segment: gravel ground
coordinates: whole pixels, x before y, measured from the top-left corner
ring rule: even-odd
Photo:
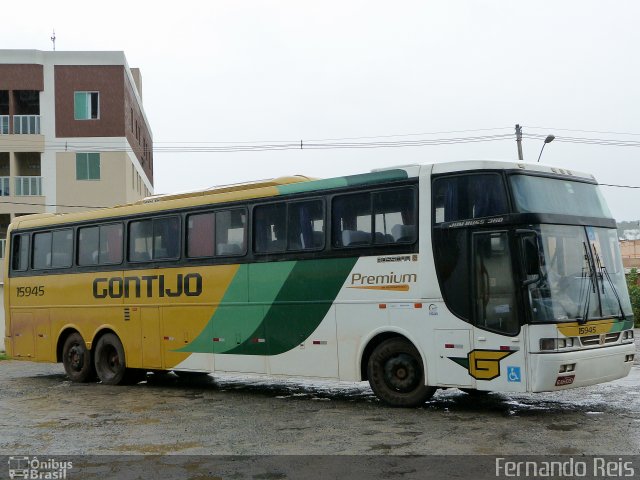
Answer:
[[[635,364],[629,377],[608,384],[553,393],[470,396],[456,389],[440,391],[423,407],[415,409],[393,409],[381,404],[374,396],[366,383],[352,384],[240,376],[211,376],[199,381],[186,381],[170,375],[127,387],[72,383],[66,379],[61,365],[0,360],[0,451],[10,455],[137,454],[279,455],[372,454],[412,455],[435,454],[602,454],[617,455],[640,454],[640,364]]]

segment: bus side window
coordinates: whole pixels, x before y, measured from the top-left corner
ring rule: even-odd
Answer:
[[[502,177],[498,174],[489,173],[487,174],[478,174],[460,175],[452,177],[438,178],[433,183],[433,193],[434,223],[438,223],[469,219],[492,216],[508,213],[508,203]]]
[[[129,261],[139,262],[150,261],[152,258],[152,235],[153,229],[151,220],[147,220],[143,221],[136,221],[129,224]]]
[[[289,204],[288,209],[288,250],[297,250],[318,249],[324,247],[324,219],[323,202],[320,200],[310,200],[312,201],[297,202]]]
[[[36,233],[33,237],[33,251],[32,255],[33,261],[33,269],[42,269],[51,267],[51,232],[46,232],[44,233]]]
[[[337,247],[360,246],[367,246],[371,244],[372,230],[371,199],[370,193],[359,193],[336,197],[333,201],[332,207],[333,245]]]
[[[72,263],[73,249],[73,234],[71,229],[66,229],[50,232],[34,233],[33,258],[33,269],[53,268],[70,267]]]
[[[374,193],[373,205],[375,217],[375,234],[374,243],[378,244],[399,243],[414,243],[417,237],[416,224],[415,191],[411,188],[391,190]]]
[[[52,231],[51,262],[51,267],[55,268],[66,267],[70,267],[72,264],[73,250],[73,232],[71,229]]]
[[[78,235],[78,256],[77,260],[79,266],[98,265],[99,237],[99,227],[88,227],[86,228],[80,228]]]
[[[118,264],[122,262],[123,252],[123,227],[122,223],[100,226],[100,237],[99,262],[101,265],[108,264]]]
[[[12,270],[17,271],[25,271],[28,266],[28,256],[29,236],[25,234],[20,235],[16,235],[13,237],[12,248],[12,257],[11,262]]]
[[[215,214],[211,212],[208,213],[189,215],[187,221],[187,257],[212,257],[214,254],[214,241],[213,243]]]
[[[271,253],[284,251],[286,247],[286,204],[283,203],[258,206],[254,209],[254,248],[257,253]]]
[[[243,255],[246,253],[247,219],[246,213],[244,209],[235,209],[216,212],[216,221],[215,238],[216,256],[222,256]]]
[[[148,220],[130,222],[129,246],[129,260],[136,262],[142,262],[161,259],[173,259],[179,257],[180,222],[178,217],[174,216]]]
[[[153,259],[170,259],[177,258],[179,255],[180,225],[178,217],[167,217],[153,220]]]

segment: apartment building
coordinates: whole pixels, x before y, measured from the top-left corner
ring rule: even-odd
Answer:
[[[620,243],[621,255],[623,263],[625,269],[637,268],[640,269],[640,240],[621,240]]]
[[[153,147],[151,130],[143,108],[141,75],[138,69],[129,67],[123,52],[73,52],[26,50],[0,50],[0,245],[3,258],[7,226],[18,215],[49,212],[69,212],[132,202],[153,193]],[[3,267],[0,274],[0,289],[3,282]],[[2,317],[0,329],[5,328]]]

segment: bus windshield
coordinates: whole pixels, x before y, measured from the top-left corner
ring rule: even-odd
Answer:
[[[622,262],[613,242],[617,241],[615,229],[557,225],[539,225],[538,229],[540,242],[540,279],[528,286],[533,322],[584,320],[613,316],[632,316],[631,307],[627,296]]]
[[[611,218],[611,214],[597,185],[564,179],[517,174],[510,177],[510,182],[517,211],[521,213],[544,213],[607,218]]]

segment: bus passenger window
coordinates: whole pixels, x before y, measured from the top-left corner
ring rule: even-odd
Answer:
[[[392,190],[374,193],[375,232],[374,241],[375,244],[403,243],[414,243],[417,237],[416,226],[416,220],[415,193],[413,189],[409,188]]]
[[[179,255],[179,244],[180,232],[179,219],[175,216],[153,220],[153,259],[164,259],[177,258]]]
[[[73,234],[71,229],[66,229],[52,232],[52,254],[51,267],[55,268],[58,267],[70,267],[72,263],[73,251]]]
[[[100,238],[99,261],[100,265],[109,264],[118,264],[122,262],[123,254],[123,225],[119,223],[100,226]]]
[[[91,265],[98,265],[99,239],[99,227],[89,227],[87,228],[80,228],[78,235],[78,265],[82,266]]]
[[[201,214],[189,215],[187,222],[187,257],[212,257],[214,254],[214,241],[213,243],[215,213],[205,213]]]
[[[16,235],[13,237],[11,254],[12,256],[11,262],[12,270],[17,271],[23,271],[27,269],[28,265],[28,235],[25,234],[21,235]]]
[[[346,195],[334,198],[332,207],[333,245],[337,247],[358,246],[366,246],[371,245],[372,220],[371,215],[371,197],[369,193],[362,193],[360,194]]]
[[[50,232],[38,233],[34,234],[33,259],[33,268],[38,269],[51,268],[70,267],[72,263],[72,254],[73,250],[72,233],[72,229],[66,229]]]
[[[256,252],[261,253],[266,253],[283,252],[286,247],[286,203],[281,203],[256,207],[254,211],[254,247]]]
[[[139,262],[150,261],[152,258],[152,235],[153,229],[151,220],[144,221],[130,222],[129,245],[129,261]]]
[[[246,236],[247,228],[246,213],[244,209],[235,209],[224,211],[216,212],[215,244],[217,256],[222,256],[243,255],[246,251]]]
[[[324,245],[324,219],[323,202],[319,200],[298,202],[289,204],[288,211],[288,250],[296,250],[321,249]]]
[[[433,189],[434,223],[438,223],[469,219],[492,216],[508,213],[508,204],[502,176],[492,173],[487,174],[478,174],[462,175],[451,177],[439,178],[434,181]]]
[[[115,264],[122,263],[122,242],[123,228],[122,224],[110,224],[100,226],[80,228],[78,235],[78,265],[83,266]]]
[[[129,247],[129,260],[136,262],[140,262],[163,259],[173,259],[179,256],[180,225],[178,217],[168,217],[156,219],[131,222],[130,226]]]

